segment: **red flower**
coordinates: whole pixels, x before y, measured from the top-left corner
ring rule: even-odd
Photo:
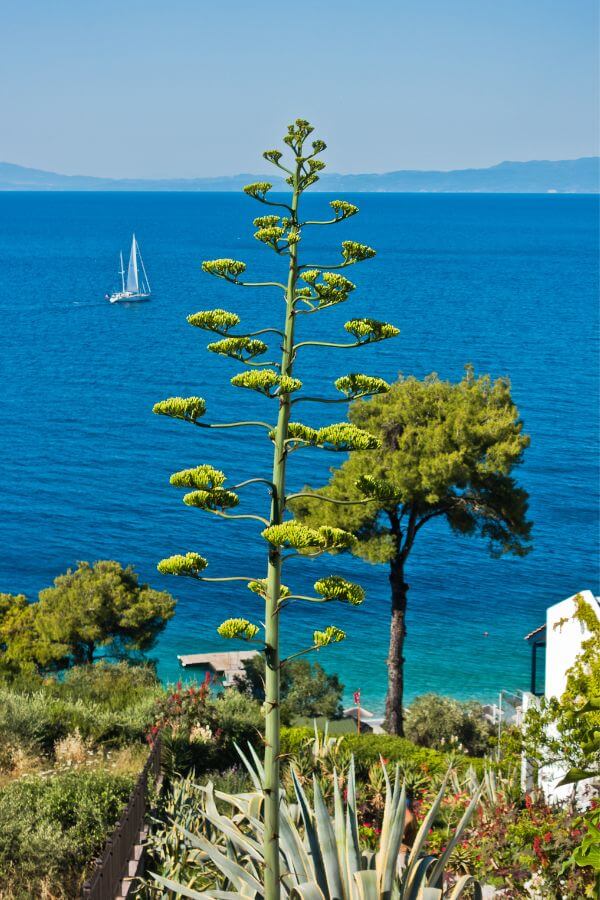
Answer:
[[[543,838],[545,843],[549,843],[551,841],[552,837],[552,833],[549,831],[543,835]]]

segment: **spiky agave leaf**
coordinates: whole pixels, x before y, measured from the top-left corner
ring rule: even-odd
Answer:
[[[344,804],[335,772],[333,815],[327,810],[318,782],[314,786],[314,805],[310,804],[293,767],[291,773],[303,829],[296,824],[284,795],[281,799],[281,855],[282,865],[281,896],[286,900],[296,897],[305,900],[404,900],[459,900],[467,894],[481,900],[480,885],[469,875],[462,876],[448,895],[438,886],[442,865],[449,857],[446,853],[440,858],[422,855],[423,842],[439,807],[443,786],[418,836],[421,849],[411,856],[401,875],[398,874],[397,861],[405,824],[406,790],[397,768],[393,785],[384,767],[385,808],[377,855],[369,859],[359,846],[354,763],[352,758],[347,775],[347,796]],[[255,750],[250,746],[250,758],[239,752],[252,778],[255,790],[252,794],[234,795],[214,790],[212,785],[187,785],[205,796],[200,815],[212,837],[191,833],[184,824],[178,827],[187,844],[211,862],[228,882],[228,892],[212,888],[204,896],[219,898],[250,897],[263,898],[262,887],[256,888],[264,861],[265,830],[262,821],[257,817],[264,787],[264,770]],[[182,896],[196,897],[192,887],[155,875],[157,882]],[[234,815],[226,817],[217,807],[215,799],[229,806]],[[450,839],[454,846],[461,834],[458,830]],[[465,815],[473,814],[470,806]]]

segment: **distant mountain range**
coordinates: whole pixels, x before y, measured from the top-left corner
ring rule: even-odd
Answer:
[[[368,192],[446,192],[451,193],[470,192],[493,193],[600,193],[600,157],[584,157],[573,160],[517,162],[504,162],[488,168],[445,171],[402,170],[380,174],[324,174],[314,188],[318,191],[351,193]],[[276,189],[285,187],[283,181],[272,175],[245,174],[187,179],[116,179],[77,175],[71,176],[24,167],[9,163],[0,163],[0,191],[236,191],[252,181],[270,180]]]

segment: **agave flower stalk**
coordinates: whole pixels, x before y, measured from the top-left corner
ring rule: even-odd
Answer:
[[[289,127],[284,140],[292,156],[289,166],[283,163],[283,154],[277,150],[265,151],[264,158],[286,174],[291,193],[290,203],[270,198],[271,183],[259,182],[244,187],[245,194],[274,211],[255,218],[255,238],[280,256],[287,267],[283,281],[244,281],[245,262],[226,258],[203,262],[203,271],[237,286],[280,290],[286,305],[282,325],[236,334],[231,332],[241,323],[238,315],[223,309],[204,310],[187,317],[190,324],[220,337],[207,346],[210,351],[252,368],[232,376],[231,383],[236,387],[253,390],[278,404],[276,424],[255,420],[225,423],[205,422],[207,405],[202,397],[171,398],[155,405],[154,412],[204,428],[259,427],[265,429],[274,446],[271,478],[257,477],[225,489],[225,474],[207,464],[177,473],[171,479],[173,486],[187,488],[183,503],[224,518],[244,518],[262,523],[268,558],[266,579],[245,575],[210,578],[203,573],[209,563],[196,552],[179,553],[158,563],[161,573],[192,577],[200,581],[245,581],[250,590],[264,599],[264,629],[243,618],[230,619],[218,628],[221,636],[259,643],[265,654],[265,696],[264,821],[264,895],[267,900],[279,900],[281,888],[280,855],[280,671],[287,661],[280,658],[280,616],[290,601],[362,603],[363,589],[334,575],[321,577],[315,584],[315,597],[293,594],[281,583],[284,559],[297,555],[317,556],[331,549],[346,549],[355,537],[339,528],[308,528],[286,518],[286,466],[290,453],[315,446],[330,451],[377,449],[379,442],[373,435],[344,421],[317,429],[300,422],[291,422],[292,406],[301,400],[342,403],[389,390],[384,379],[358,373],[339,376],[334,385],[342,397],[303,397],[302,383],[293,373],[299,351],[307,345],[328,348],[354,348],[396,336],[398,328],[371,318],[349,320],[344,329],[354,340],[294,342],[297,316],[316,313],[346,301],[356,286],[339,271],[375,256],[374,249],[354,241],[341,242],[341,261],[332,265],[299,262],[303,228],[334,225],[355,215],[359,208],[343,200],[330,201],[334,217],[321,221],[302,221],[299,206],[303,192],[317,181],[325,165],[319,158],[326,145],[317,139],[307,149],[307,141],[314,128],[301,118]],[[269,516],[230,512],[240,502],[236,491],[256,481],[267,485],[271,496]],[[344,632],[333,624],[314,630],[312,643],[299,653],[311,652],[344,639]],[[281,349],[281,361],[260,361],[267,351],[269,334]],[[363,500],[333,502],[369,502],[369,488]]]

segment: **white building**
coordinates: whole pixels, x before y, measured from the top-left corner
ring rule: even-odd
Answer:
[[[530,691],[523,694],[523,712],[538,700],[540,693],[547,698],[560,698],[566,689],[568,672],[582,651],[582,643],[591,636],[585,624],[576,617],[577,608],[575,599],[578,595],[589,606],[600,622],[600,598],[594,596],[590,590],[584,590],[548,608],[545,623],[525,637],[532,646],[532,665]],[[540,784],[549,802],[563,800],[573,795],[573,785],[557,786],[567,772],[562,766],[545,766],[540,773]],[[533,772],[528,762],[524,759],[522,773],[523,788],[527,790],[533,788]],[[545,647],[544,685],[543,692],[536,690],[540,672],[539,650]]]

